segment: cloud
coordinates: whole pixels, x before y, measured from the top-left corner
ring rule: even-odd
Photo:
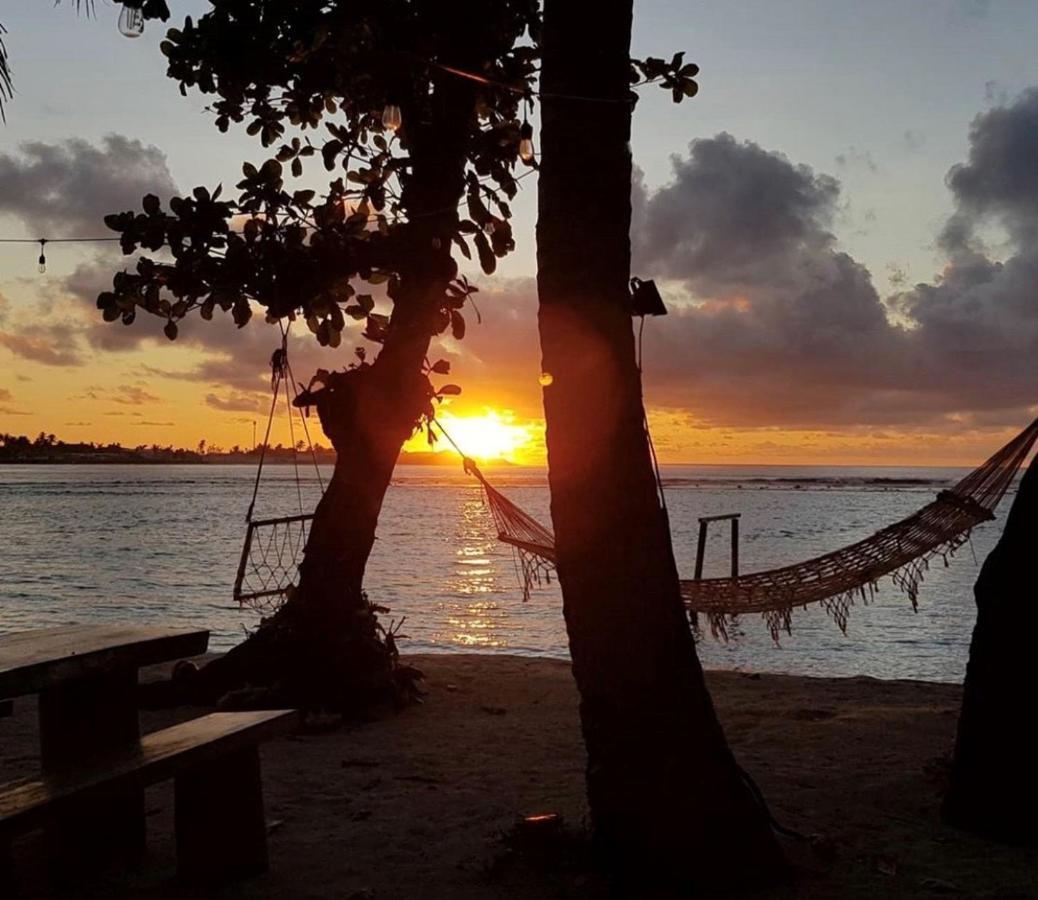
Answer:
[[[0,388],[0,402],[10,402],[13,400],[13,396],[9,390],[4,388]]]
[[[841,169],[863,168],[873,175],[879,172],[879,167],[872,156],[871,151],[850,147],[835,156],[835,162]]]
[[[1009,107],[987,111],[973,123],[969,160],[951,170],[947,179],[957,206],[938,239],[950,262],[937,279],[883,300],[867,268],[840,248],[831,228],[839,210],[840,182],[727,133],[692,142],[687,156],[673,159],[673,181],[652,193],[639,183],[634,192],[636,271],[668,282],[671,316],[646,328],[647,390],[653,404],[690,412],[702,424],[801,427],[890,424],[904,427],[967,417],[1017,421],[1038,396],[1038,231],[1038,94],[1031,91]],[[1002,262],[986,256],[979,234],[991,220],[1005,227],[1016,252]]]
[[[1038,89],[1031,88],[1006,105],[979,114],[971,125],[969,159],[951,169],[946,180],[957,205],[938,238],[949,258],[943,273],[931,283],[920,284],[894,298],[897,305],[917,326],[914,343],[923,365],[940,366],[948,383],[969,403],[1000,408],[1025,407],[1038,399],[1038,221]],[[999,260],[986,249],[982,234],[991,225],[999,226],[1008,237],[1008,254]]]
[[[648,327],[646,371],[654,403],[694,411],[700,419],[716,424],[812,424],[857,420],[875,414],[871,407],[890,403],[890,393],[898,391],[904,334],[890,323],[866,267],[838,248],[831,226],[838,213],[839,181],[725,133],[691,143],[687,157],[673,158],[673,181],[651,194],[641,188],[642,208],[635,211],[634,249],[637,271],[677,283],[677,298],[667,319]]]
[[[8,332],[0,332],[0,345],[16,356],[34,362],[57,367],[77,366],[83,362],[79,352],[74,345],[60,346],[54,331],[40,327],[26,327],[18,333]]]
[[[109,393],[108,399],[120,404],[136,406],[160,402],[160,398],[138,386],[128,385],[120,387],[119,393],[113,394]]]
[[[107,234],[102,218],[109,213],[139,208],[142,196],[150,192],[166,197],[177,193],[164,153],[157,148],[119,134],[110,134],[103,138],[100,147],[78,138],[50,143],[38,141],[20,143],[16,154],[0,153],[0,215],[9,215],[21,221],[33,233],[42,236],[93,236]]]
[[[900,141],[901,148],[910,153],[920,150],[925,143],[925,135],[921,132],[911,128],[903,131]]]
[[[212,393],[207,394],[205,399],[206,405],[221,411],[237,411],[260,412],[265,404],[259,397],[239,392],[233,392],[224,398]]]

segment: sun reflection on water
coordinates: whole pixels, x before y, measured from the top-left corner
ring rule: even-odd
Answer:
[[[461,500],[457,521],[454,569],[444,586],[445,596],[459,598],[445,603],[446,623],[449,630],[447,637],[453,644],[473,648],[503,648],[509,645],[504,633],[509,611],[498,604],[494,596],[506,593],[506,586],[501,585],[498,569],[493,560],[495,548],[493,522],[479,494],[475,492]]]

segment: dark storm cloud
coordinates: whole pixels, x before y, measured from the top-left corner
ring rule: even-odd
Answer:
[[[20,219],[30,231],[41,236],[106,236],[103,216],[109,213],[139,208],[142,196],[150,192],[164,198],[177,193],[164,153],[157,148],[118,134],[103,137],[100,147],[78,138],[53,143],[23,142],[14,154],[0,153],[0,214]]]
[[[948,263],[940,278],[929,284],[921,284],[897,297],[897,303],[918,326],[913,342],[926,366],[940,366],[965,402],[1011,408],[1038,403],[1038,244],[1038,90],[1031,88],[1009,104],[981,113],[971,125],[969,159],[951,169],[946,180],[957,204],[938,241],[948,254]],[[1008,252],[1003,259],[994,258],[984,245],[983,233],[990,226],[1000,227],[1008,237]]]
[[[727,423],[811,424],[858,419],[868,411],[861,392],[897,392],[903,372],[905,333],[890,324],[867,269],[838,247],[831,229],[840,195],[839,181],[753,144],[722,134],[691,143],[688,157],[673,159],[673,180],[650,196],[636,213],[634,249],[638,272],[681,283],[693,303],[672,303],[672,315],[649,329],[646,366],[656,404],[693,410],[708,420]]]
[[[674,180],[649,196],[640,185],[634,194],[636,226],[634,244],[638,271],[681,283],[692,302],[672,304],[672,315],[648,330],[646,371],[656,404],[688,410],[719,424],[825,425],[855,423],[912,424],[956,414],[1001,412],[1004,421],[1018,421],[1022,410],[1038,401],[1038,367],[1027,363],[1038,355],[1038,92],[1031,91],[1009,107],[988,111],[974,122],[969,159],[947,175],[957,205],[938,241],[949,254],[949,265],[939,279],[882,302],[867,268],[839,248],[831,231],[840,192],[839,182],[755,145],[724,134],[692,143],[687,157],[674,159]],[[1004,225],[1017,251],[1003,263],[986,257],[977,234],[989,219]],[[900,325],[887,318],[888,305],[901,313]]]
[[[687,157],[672,157],[673,181],[646,199],[644,210],[636,212],[633,234],[634,253],[639,265],[666,272],[668,277],[685,279],[699,291],[720,292],[767,283],[800,281],[799,264],[805,255],[830,247],[835,239],[829,231],[840,184],[830,176],[816,175],[806,166],[794,166],[786,158],[748,142],[739,142],[724,132],[715,138],[693,141]]]

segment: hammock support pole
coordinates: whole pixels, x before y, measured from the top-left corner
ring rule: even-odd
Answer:
[[[703,517],[698,518],[700,524],[694,575],[694,581],[700,581],[702,577],[705,555],[708,524],[715,521],[731,521],[731,578],[737,578],[739,573],[739,527],[740,513],[727,514]]]

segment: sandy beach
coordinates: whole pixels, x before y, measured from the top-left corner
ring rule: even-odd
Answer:
[[[263,763],[271,861],[268,875],[230,886],[216,896],[296,898],[547,897],[599,896],[603,886],[580,866],[543,866],[510,849],[506,836],[520,815],[552,811],[578,831],[586,817],[576,691],[566,662],[501,655],[427,655],[407,658],[426,673],[426,702],[397,714],[333,731],[295,734],[263,746]],[[812,840],[782,839],[794,869],[796,897],[963,896],[1038,896],[1038,853],[985,841],[944,826],[938,816],[941,783],[956,724],[960,692],[958,686],[861,678],[831,680],[712,671],[708,681],[737,758],[764,790],[777,820]],[[148,790],[149,855],[142,872],[98,877],[82,897],[194,897],[175,885],[171,785]],[[37,763],[35,704],[22,699],[11,718],[0,720],[0,781],[32,774]],[[201,714],[200,709],[142,713],[145,730]],[[17,848],[30,880],[39,854],[39,841],[30,837]]]

